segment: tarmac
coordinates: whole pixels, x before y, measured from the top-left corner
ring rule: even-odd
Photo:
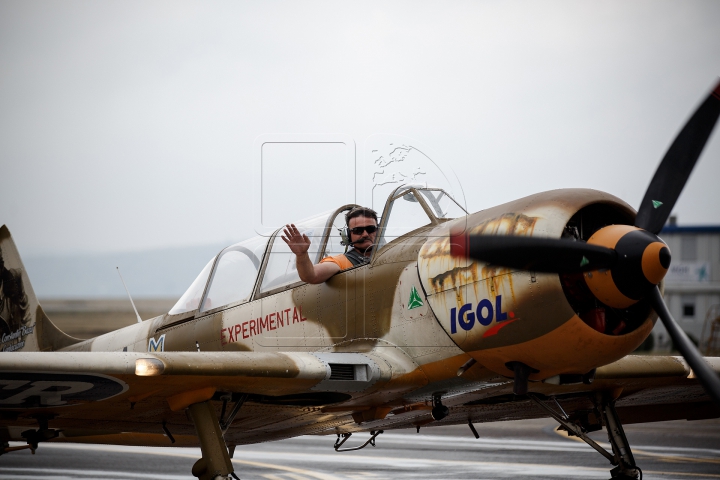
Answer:
[[[289,480],[456,479],[496,479],[519,478],[564,479],[608,479],[611,466],[608,461],[584,443],[557,433],[552,419],[476,424],[481,437],[475,440],[467,426],[425,428],[418,434],[414,430],[388,431],[377,437],[376,446],[353,452],[338,453],[333,450],[334,436],[308,436],[275,442],[236,447],[233,460],[237,475],[243,479]],[[70,478],[143,479],[192,479],[191,468],[200,455],[199,449],[175,448],[124,447],[97,445],[41,444],[35,456],[26,450],[0,456],[0,479],[66,479]],[[626,433],[644,479],[661,479],[720,478],[720,419],[693,422],[676,421],[626,426]],[[365,440],[365,435],[357,434],[347,441],[347,446],[358,445]],[[591,437],[604,444],[608,443],[604,432],[594,432]]]

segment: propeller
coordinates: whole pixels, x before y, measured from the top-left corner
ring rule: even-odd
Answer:
[[[645,298],[661,319],[673,341],[709,395],[720,404],[720,379],[704,360],[701,354],[671,316],[657,286],[669,268],[671,258],[669,249],[657,236],[663,227],[686,183],[720,115],[720,81],[686,123],[669,148],[650,183],[636,217],[635,226],[621,225],[609,225],[595,232],[586,242],[563,239],[506,236],[469,235],[459,231],[451,232],[451,254],[501,266],[546,273],[582,273],[589,288],[600,301],[614,308],[625,308]]]
[[[690,366],[695,375],[700,381],[705,389],[716,401],[720,403],[720,381],[715,373],[704,360],[701,354],[672,317],[666,305],[658,288],[656,286],[651,292],[649,298],[651,305],[662,321],[678,349]]]
[[[635,223],[638,227],[656,234],[660,232],[668,218],[692,171],[714,127],[720,113],[720,81],[714,89],[697,109],[673,142],[659,166],[646,192],[637,214]]]
[[[451,249],[452,255],[478,259],[491,264],[530,271],[552,273],[563,273],[582,272],[604,268],[608,269],[615,265],[617,258],[617,252],[611,248],[565,239],[561,240],[546,238],[503,236],[473,235],[465,236],[459,235],[452,238]]]

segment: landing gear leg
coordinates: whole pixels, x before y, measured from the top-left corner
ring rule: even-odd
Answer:
[[[642,479],[642,472],[635,464],[634,459],[620,422],[614,407],[614,401],[599,395],[595,403],[603,423],[606,427],[613,452],[612,454],[594,441],[587,435],[588,431],[598,430],[602,427],[591,428],[578,419],[574,419],[566,414],[555,398],[551,397],[560,412],[556,411],[535,395],[528,394],[531,400],[548,412],[552,418],[559,422],[569,435],[578,437],[610,461],[614,467],[611,471],[611,480],[635,480]]]
[[[612,479],[629,480],[635,480],[642,477],[641,470],[635,465],[635,461],[621,423],[614,407],[614,401],[601,396],[598,402],[598,409],[600,413],[608,434],[608,438],[611,444],[615,460],[614,464],[618,465],[611,471]]]
[[[210,401],[206,401],[188,406],[190,416],[195,426],[201,446],[202,456],[194,465],[192,469],[192,474],[201,480],[229,480],[236,478],[224,439],[217,415]]]

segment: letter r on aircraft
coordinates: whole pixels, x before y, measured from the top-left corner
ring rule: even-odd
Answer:
[[[68,403],[62,399],[62,395],[69,395],[83,392],[92,388],[93,383],[74,381],[36,381],[23,391],[11,397],[0,400],[0,404],[7,405],[13,405],[22,404],[27,398],[35,396],[40,398],[40,405],[54,406]],[[17,389],[29,382],[10,382],[4,381],[5,386],[2,390],[13,389]]]

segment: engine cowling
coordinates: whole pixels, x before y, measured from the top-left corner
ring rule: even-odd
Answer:
[[[646,301],[637,301],[622,305],[611,299],[604,303],[595,292],[606,293],[607,285],[597,286],[599,274],[587,279],[583,274],[561,275],[512,270],[451,256],[449,232],[461,226],[470,234],[537,236],[554,238],[569,237],[577,241],[588,241],[597,233],[602,242],[631,233],[634,211],[627,204],[608,194],[592,190],[573,189],[544,192],[480,212],[439,226],[420,251],[418,263],[419,274],[435,316],[456,344],[483,365],[500,374],[513,378],[512,362],[521,362],[537,371],[529,379],[539,380],[562,374],[582,374],[623,357],[637,348],[651,332],[656,317]],[[639,266],[642,275],[646,264],[649,277],[657,278],[663,246],[655,246],[655,240],[647,248],[649,261],[641,250]]]

